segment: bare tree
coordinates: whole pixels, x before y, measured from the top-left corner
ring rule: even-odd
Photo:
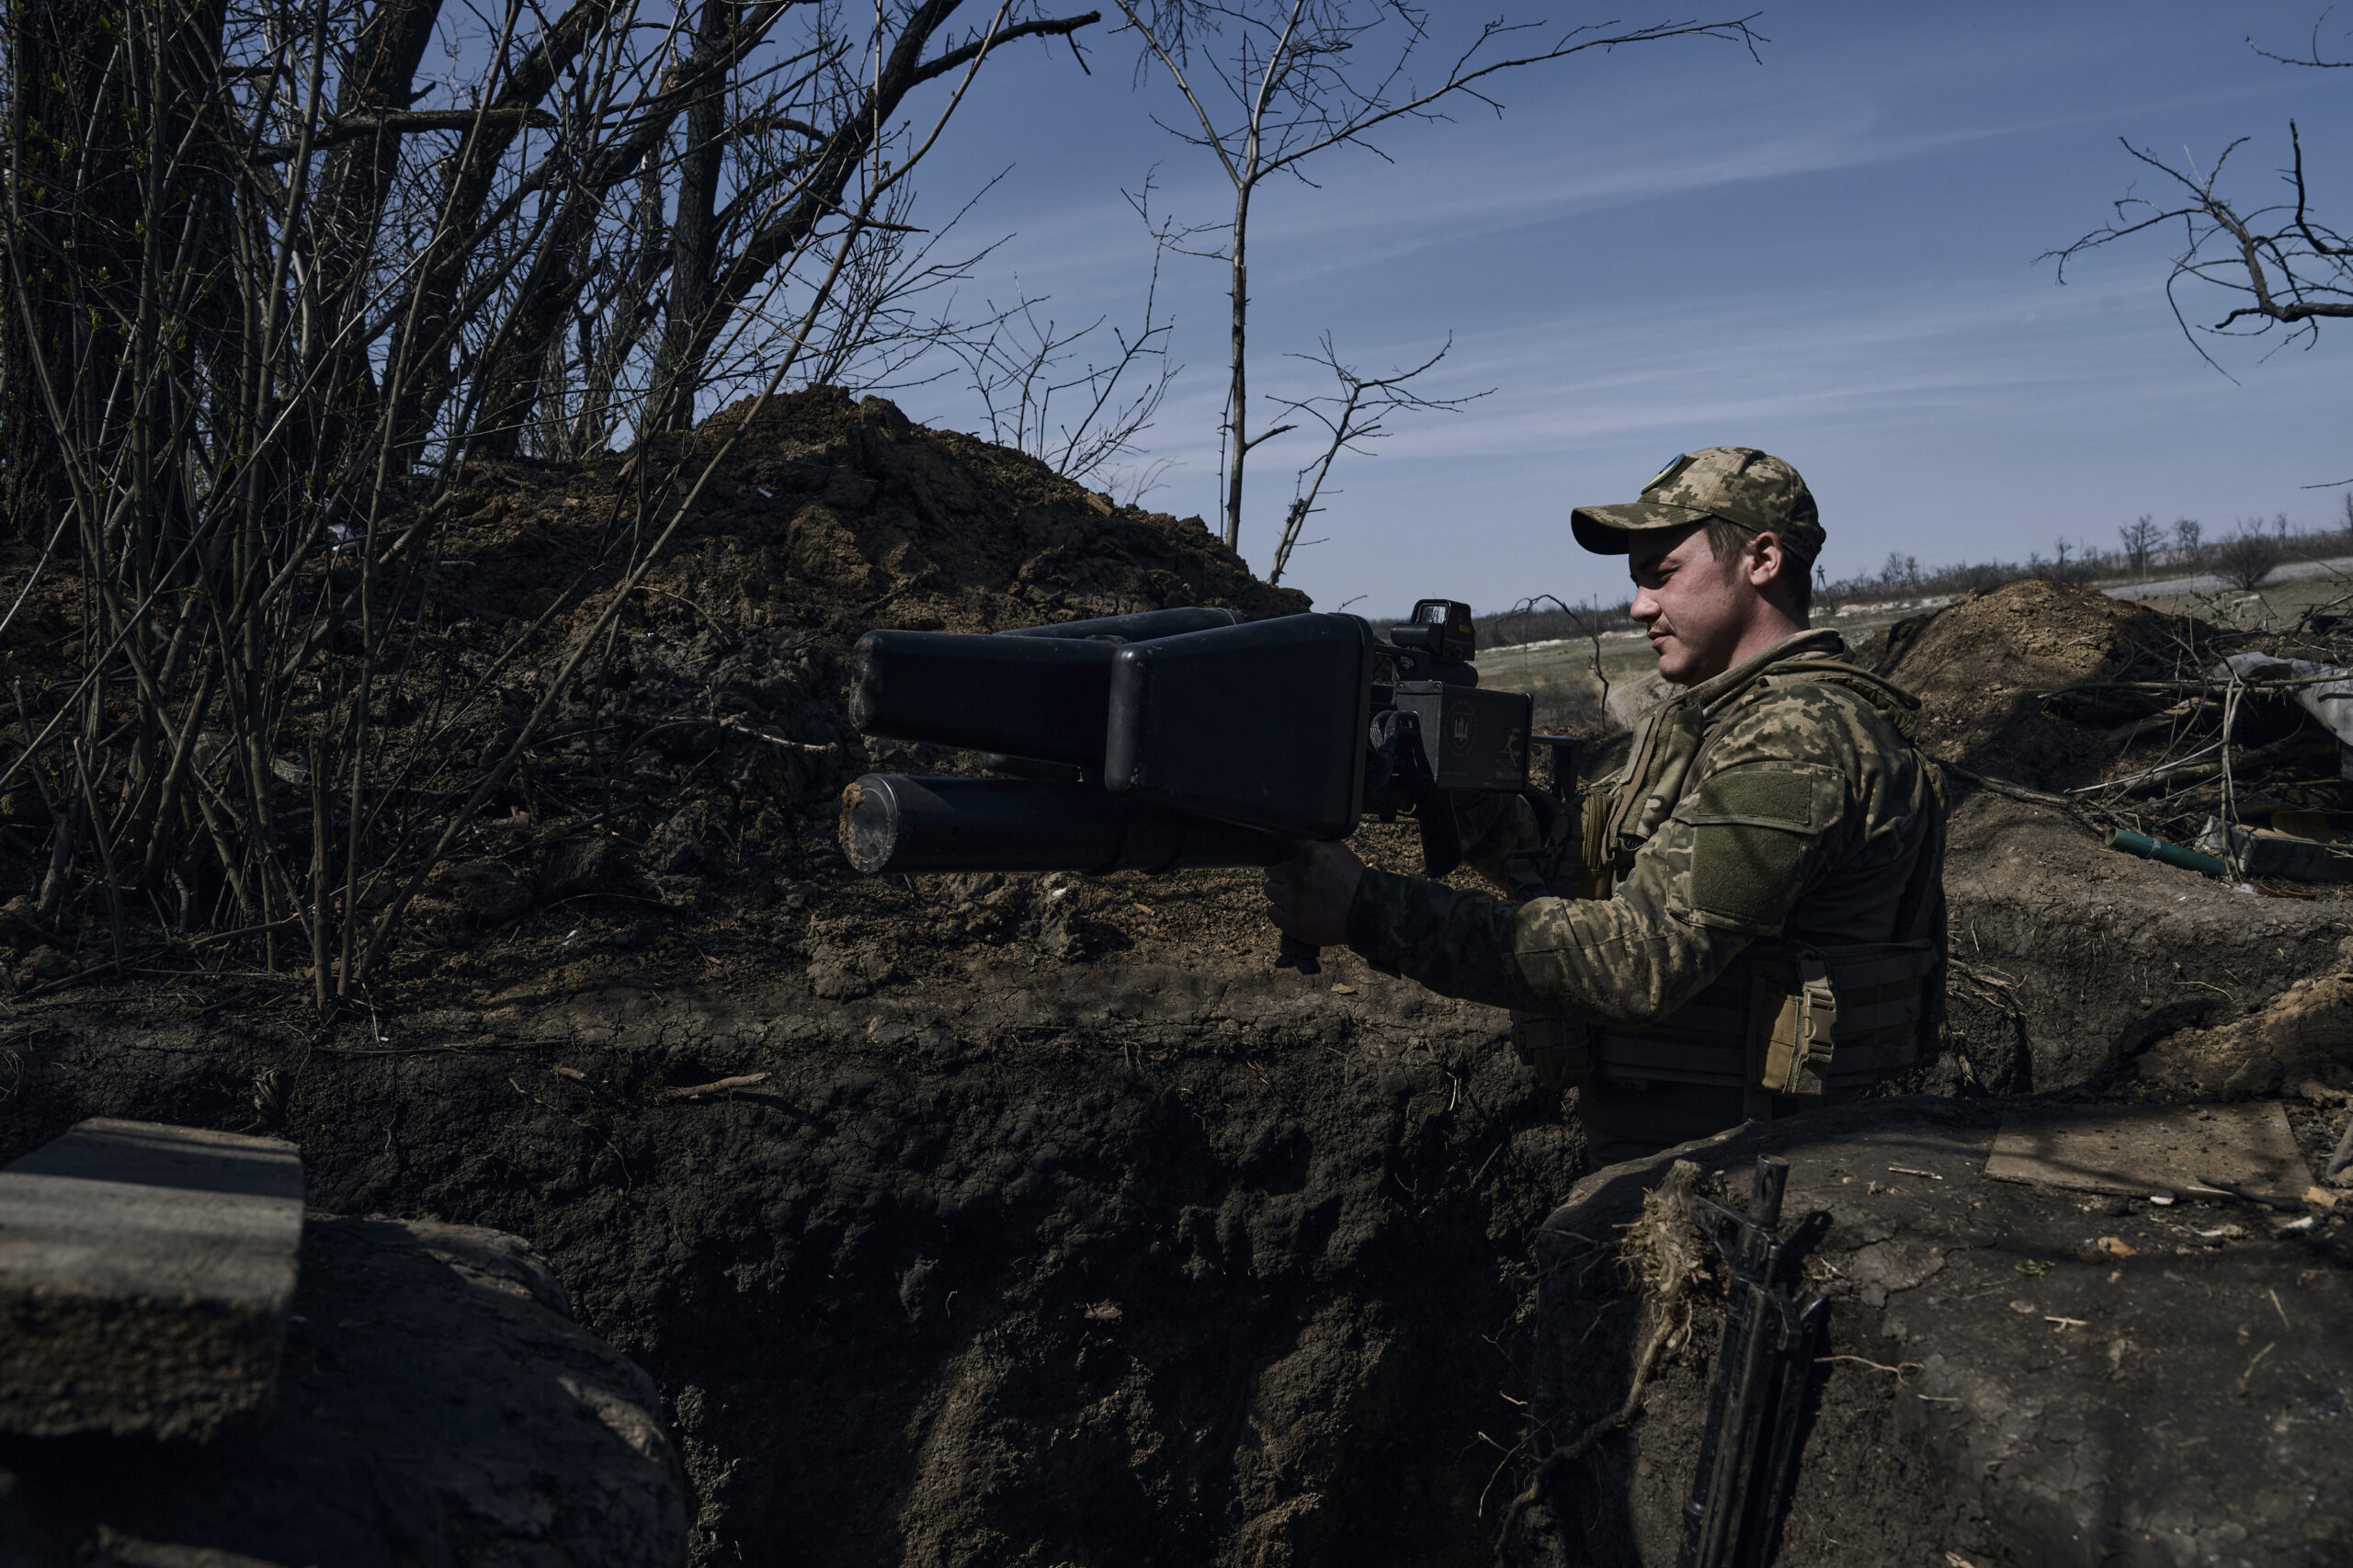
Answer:
[[[2285,549],[2279,536],[2264,532],[2260,523],[2243,524],[2235,536],[2216,545],[2208,553],[2216,574],[2228,585],[2248,592],[2258,588],[2281,563]]]
[[[2132,573],[2145,580],[2150,558],[2162,543],[2163,530],[2154,523],[2151,515],[2143,513],[2132,524],[2119,527],[2120,540]]]
[[[2053,580],[2075,585],[2082,585],[2093,576],[2093,562],[2082,546],[2063,536],[2054,540],[2053,558],[2046,563],[2038,553],[2029,557],[2029,565],[2038,569]]]
[[[2195,565],[2199,560],[2202,535],[2202,524],[2197,518],[2180,517],[2173,526],[2175,547],[2181,561],[2187,564]]]
[[[1621,728],[1609,710],[1608,699],[1611,686],[1603,659],[1601,637],[1603,615],[1589,597],[1581,608],[1572,608],[1555,594],[1538,594],[1520,600],[1497,619],[1518,623],[1539,615],[1540,608],[1547,604],[1588,642],[1590,670],[1597,691],[1589,701],[1561,702],[1558,692],[1539,691],[1540,705],[1553,710],[1552,714],[1540,712],[1538,722],[1554,729],[1587,722],[1601,735]]]
[[[1247,460],[1255,448],[1295,426],[1253,427],[1248,399],[1248,250],[1253,206],[1266,182],[1280,175],[1305,180],[1303,162],[1332,148],[1349,143],[1385,157],[1372,138],[1404,122],[1440,120],[1458,99],[1474,102],[1501,114],[1485,84],[1500,74],[1592,51],[1685,37],[1736,41],[1753,52],[1760,40],[1749,26],[1756,14],[1725,21],[1658,24],[1620,30],[1590,26],[1533,41],[1525,53],[1513,53],[1539,25],[1487,21],[1427,86],[1412,74],[1430,39],[1429,12],[1396,0],[1114,0],[1142,44],[1139,73],[1164,72],[1183,100],[1191,123],[1162,127],[1212,157],[1233,190],[1232,215],[1221,222],[1160,232],[1169,247],[1222,261],[1230,276],[1228,390],[1221,431],[1222,538],[1239,551]]]
[[[591,449],[676,423],[730,378],[762,402],[826,344],[857,351],[879,316],[858,278],[905,281],[906,192],[989,55],[1014,38],[1066,36],[1094,18],[1047,17],[1002,0],[973,28],[951,29],[960,0],[877,9],[870,32],[844,31],[845,11],[778,0],[709,0],[665,17],[630,0],[445,11],[440,0],[223,0],[222,5],[82,9],[68,0],[28,0],[9,11],[0,72],[8,113],[0,165],[0,425],[9,529],[31,555],[17,608],[51,574],[70,578],[83,607],[63,679],[16,686],[0,746],[0,790],[31,787],[53,820],[39,918],[97,917],[116,954],[205,928],[269,963],[307,949],[322,1013],[369,984],[422,882],[513,778],[597,637],[579,640],[543,679],[519,673],[531,637],[585,596],[594,569],[620,580],[588,624],[601,632],[674,536],[744,424],[693,454],[699,469],[651,474],[593,561],[484,668],[437,652],[426,631],[440,578],[442,531],[483,479],[472,457]],[[419,76],[436,41],[449,62],[441,81]],[[383,722],[392,704],[423,714],[397,733]],[[941,97],[913,120],[914,94],[936,81]]]
[[[2168,301],[2186,336],[2212,365],[2199,335],[2259,336],[2280,332],[2285,342],[2313,343],[2323,320],[2353,316],[2353,243],[2312,212],[2299,127],[2290,119],[2291,165],[2279,172],[2280,195],[2245,201],[2225,193],[2224,176],[2231,160],[2250,138],[2234,139],[2203,171],[2187,152],[2178,165],[2125,141],[2126,152],[2162,176],[2164,196],[2154,200],[2131,192],[2114,203],[2112,220],[2044,258],[2055,260],[2062,283],[2068,264],[2086,252],[2149,232],[2169,232],[2177,237],[2166,286]],[[2247,43],[2260,55],[2287,64],[2321,69],[2353,67],[2353,62],[2323,58],[2316,24],[2308,51],[2302,57],[2279,54]],[[2185,292],[2219,290],[2225,309],[2211,324],[2195,327],[2186,312]]]
[[[1337,392],[1304,399],[1275,400],[1302,419],[1312,419],[1323,426],[1328,437],[1321,453],[1298,471],[1294,494],[1267,582],[1276,585],[1289,563],[1306,519],[1319,509],[1316,504],[1336,459],[1343,450],[1366,451],[1365,444],[1386,437],[1385,421],[1392,415],[1406,411],[1457,412],[1494,390],[1447,398],[1426,397],[1408,384],[1440,362],[1451,348],[1451,340],[1416,366],[1381,378],[1369,378],[1339,361],[1326,333],[1317,354],[1294,356],[1327,369],[1337,385]]]
[[[2086,251],[2154,229],[2177,229],[2180,238],[2166,282],[2167,300],[2187,337],[2213,364],[2197,335],[2262,335],[2285,328],[2289,342],[2315,340],[2321,320],[2353,315],[2353,245],[2310,214],[2300,132],[2290,121],[2293,168],[2285,176],[2293,199],[2259,204],[2243,212],[2222,190],[2228,162],[2247,139],[2230,142],[2210,169],[2173,165],[2149,151],[2126,144],[2132,156],[2155,169],[2179,188],[2170,202],[2129,196],[2115,202],[2117,218],[2050,256],[2063,266]],[[2234,302],[2208,326],[2195,327],[2185,311],[2184,288],[2192,283],[2211,286]]]
[[[1172,325],[1155,315],[1159,263],[1155,254],[1140,324],[1131,329],[1112,325],[1109,348],[1099,360],[1090,354],[1078,368],[1079,346],[1105,327],[1106,317],[1070,330],[1040,314],[1046,299],[1026,300],[1000,312],[993,305],[983,329],[940,335],[965,367],[970,384],[981,402],[990,440],[1028,452],[1073,480],[1089,483],[1104,477],[1118,460],[1139,451],[1139,437],[1150,426],[1179,367],[1168,363],[1165,346]],[[1148,469],[1125,487],[1131,501],[1151,483],[1155,470]]]

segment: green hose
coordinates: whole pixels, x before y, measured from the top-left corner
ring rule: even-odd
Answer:
[[[2220,879],[2229,877],[2229,867],[2221,858],[2166,841],[2120,828],[2110,828],[2103,840],[2107,847]]]

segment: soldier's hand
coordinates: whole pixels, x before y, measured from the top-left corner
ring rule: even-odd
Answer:
[[[1349,849],[1339,844],[1302,842],[1299,858],[1267,868],[1264,884],[1272,921],[1286,935],[1315,947],[1339,946],[1346,942],[1348,913],[1365,868]]]

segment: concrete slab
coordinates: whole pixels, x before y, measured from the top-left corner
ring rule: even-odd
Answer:
[[[2111,1105],[2037,1107],[2006,1113],[1984,1171],[1988,1178],[2082,1190],[2144,1196],[2162,1191],[2211,1196],[2218,1191],[2198,1180],[2206,1176],[2284,1200],[2298,1199],[2313,1180],[2278,1101],[2184,1106]]]
[[[173,1438],[207,1437],[223,1422],[265,1405],[273,1388],[294,1289],[303,1216],[301,1165],[294,1146],[279,1140],[95,1118],[0,1171],[0,1432],[35,1437],[95,1433]]]
[[[158,1444],[135,1437],[0,1443],[0,1568],[684,1568],[692,1501],[652,1377],[571,1319],[563,1288],[545,1261],[512,1234],[426,1221],[365,1219],[311,1213],[302,1233],[301,1275],[278,1397],[264,1415],[201,1444]]]

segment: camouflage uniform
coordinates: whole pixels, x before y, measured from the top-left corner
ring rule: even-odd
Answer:
[[[1636,726],[1625,770],[1587,797],[1578,832],[1555,829],[1547,865],[1528,805],[1509,796],[1460,811],[1471,862],[1519,894],[1515,901],[1368,869],[1348,915],[1348,942],[1371,963],[1449,994],[1514,1008],[1523,1049],[1550,1078],[1582,1084],[1579,1108],[1597,1161],[1631,1157],[1752,1119],[1840,1099],[1913,1060],[1941,998],[1943,814],[1932,770],[1902,729],[1916,700],[1867,672],[1836,662],[1845,646],[1834,631],[1791,635],[1749,662],[1654,707]]]

